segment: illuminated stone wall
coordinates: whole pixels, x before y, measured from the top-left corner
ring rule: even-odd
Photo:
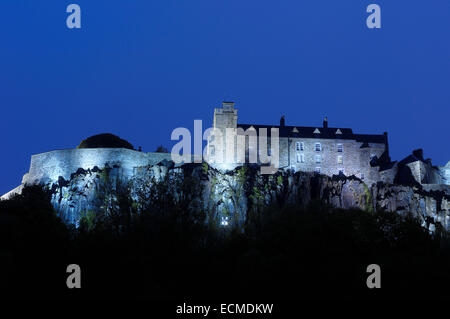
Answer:
[[[416,181],[421,184],[441,184],[442,180],[439,169],[432,166],[431,163],[420,161],[416,161],[414,162],[406,164],[410,169]]]
[[[445,166],[439,167],[440,176],[443,184],[450,185],[450,160]]]
[[[369,181],[375,181],[379,178],[377,170],[371,169],[370,160],[372,156],[380,157],[386,149],[384,144],[371,144],[366,148],[361,148],[362,143],[351,140],[329,139],[315,139],[307,138],[289,139],[289,147],[286,138],[280,145],[280,164],[288,165],[298,171],[313,172],[320,168],[320,173],[330,176],[339,174],[340,169],[347,176],[355,175],[357,177]],[[297,150],[297,142],[303,143],[303,150]],[[320,143],[320,150],[316,151],[316,143]],[[342,144],[342,151],[338,152],[338,144]],[[298,155],[302,157],[303,162],[297,160]],[[340,162],[337,157],[342,157]]]
[[[59,150],[33,155],[31,159],[31,163],[29,173],[24,176],[23,184],[50,183],[57,181],[60,176],[67,180],[69,179],[71,174],[76,172],[78,168],[91,169],[95,167],[103,168],[107,164],[112,167],[115,165],[119,165],[125,178],[130,178],[133,174],[133,169],[137,167],[156,164],[164,159],[171,160],[170,153],[148,153],[120,148],[94,148],[92,149],[73,149]]]

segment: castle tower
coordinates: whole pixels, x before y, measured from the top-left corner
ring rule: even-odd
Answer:
[[[212,160],[213,157],[216,163],[226,163],[226,154],[227,145],[226,141],[227,133],[227,129],[231,128],[236,130],[237,126],[237,109],[234,108],[235,102],[228,102],[224,101],[221,108],[215,108],[214,111],[213,128],[216,130],[220,130],[221,136],[219,136],[220,140],[221,141],[215,140],[215,136],[209,139],[208,153]]]
[[[235,103],[233,102],[223,102],[222,104],[222,108],[216,108],[214,109],[214,113],[213,128],[223,129],[230,128],[236,128],[237,126],[237,109],[234,108]]]

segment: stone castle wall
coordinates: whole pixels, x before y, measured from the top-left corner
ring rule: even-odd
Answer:
[[[443,184],[450,185],[450,160],[446,165],[438,168],[439,169],[439,173],[442,183]]]
[[[440,175],[440,171],[434,167],[429,163],[421,161],[417,161],[406,164],[410,169],[416,181],[421,184],[440,184],[443,182]]]
[[[385,144],[370,144],[370,147],[361,149],[362,143],[353,140],[335,139],[288,138],[282,138],[283,142],[280,143],[280,161],[281,167],[289,165],[297,171],[313,172],[316,171],[329,176],[336,175],[341,171],[347,176],[353,175],[367,181],[378,181],[378,171],[371,169],[370,162],[372,156],[380,157],[385,150]],[[297,143],[303,143],[303,150],[297,150]],[[320,144],[320,150],[316,150],[316,144]],[[338,149],[338,144],[342,144],[342,149]]]
[[[163,160],[171,160],[171,153],[147,153],[121,148],[93,148],[91,149],[73,149],[59,150],[33,155],[31,159],[30,171],[24,177],[22,184],[35,184],[39,183],[44,184],[57,181],[60,176],[67,180],[69,179],[71,174],[76,172],[78,168],[91,169],[96,166],[100,168],[104,167],[108,164],[110,166],[119,165],[123,171],[124,177],[130,178],[133,174],[133,169],[137,167],[156,164]]]

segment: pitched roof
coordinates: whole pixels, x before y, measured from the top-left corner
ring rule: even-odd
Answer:
[[[241,124],[237,124],[237,127],[246,130],[252,126],[259,132],[260,130],[266,128],[268,136],[271,136],[271,128],[275,128],[279,129],[279,137],[304,138],[312,138],[335,139],[344,139],[355,140],[364,143],[376,143],[385,144],[385,135],[381,134],[377,135],[373,134],[354,134],[351,128],[332,128],[330,127],[326,128],[320,127],[319,129],[320,133],[314,133],[318,127],[287,126],[269,125]],[[297,133],[294,129],[295,127],[298,132]],[[339,129],[340,135],[338,132]]]

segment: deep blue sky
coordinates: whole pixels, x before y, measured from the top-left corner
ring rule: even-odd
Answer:
[[[50,150],[75,147],[84,137],[103,132],[114,133],[147,151],[152,151],[160,144],[171,146],[170,133],[176,126],[193,127],[193,119],[202,119],[211,125],[213,110],[224,99],[234,99],[239,109],[239,122],[278,123],[281,114],[286,114],[286,124],[312,126],[321,125],[323,116],[327,115],[331,126],[348,127],[359,133],[389,133],[392,159],[401,159],[419,146],[437,164],[442,165],[450,159],[449,139],[450,93],[450,0],[417,1],[309,0],[257,0],[133,0],[121,1],[79,0],[1,0],[0,5],[0,131],[2,138],[0,166],[0,194],[18,185],[23,174],[28,171],[30,155]],[[378,3],[382,9],[382,30],[367,30],[365,9],[369,3]],[[82,30],[69,30],[66,26],[66,5],[76,3],[82,7]]]

